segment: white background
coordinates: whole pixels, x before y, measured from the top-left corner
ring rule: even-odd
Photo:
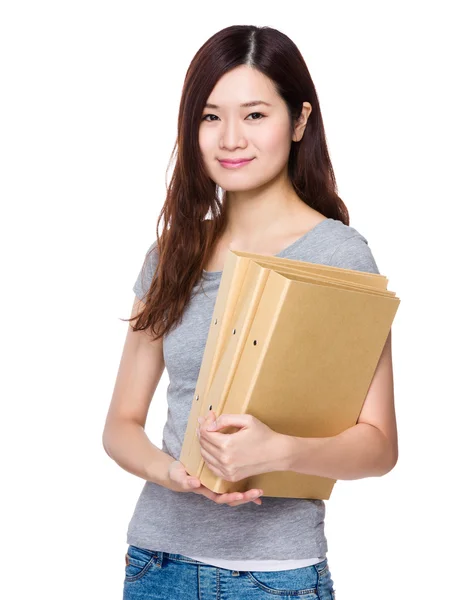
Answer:
[[[121,599],[127,526],[144,481],[123,470],[106,455],[100,440],[124,342],[133,296],[132,287],[151,241],[165,194],[165,174],[175,137],[179,102],[185,72],[195,52],[215,31],[232,24],[268,25],[280,29],[297,44],[308,65],[318,93],[340,195],[348,206],[352,225],[366,237],[380,269],[401,301],[393,327],[393,358],[400,455],[396,468],[385,477],[338,482],[327,505],[326,528],[331,572],[339,600],[467,598],[467,497],[463,492],[468,473],[467,412],[468,399],[468,299],[464,292],[467,270],[467,168],[468,162],[467,23],[463,18],[463,2],[300,2],[174,3],[82,1],[2,2],[0,12],[0,62],[1,240],[3,308],[1,399],[2,405],[2,598]],[[166,415],[167,372],[163,374],[146,422],[149,438],[159,446]]]

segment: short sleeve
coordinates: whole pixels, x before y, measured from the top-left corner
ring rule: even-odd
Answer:
[[[157,241],[154,241],[147,250],[144,261],[133,287],[133,290],[136,296],[141,300],[143,300],[149,289],[158,263],[158,254],[156,248]]]
[[[329,261],[329,266],[366,272],[380,274],[375,260],[366,240],[362,235],[358,234],[350,237],[340,243],[333,252]]]

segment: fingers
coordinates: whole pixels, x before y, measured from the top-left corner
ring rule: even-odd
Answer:
[[[243,504],[247,503],[252,502],[258,505],[262,505],[262,501],[258,498],[259,499],[247,500],[242,500],[228,503],[228,505],[234,507]]]
[[[214,492],[202,485],[198,490],[193,490],[194,492],[202,494],[211,500],[218,504],[227,504],[231,506],[235,506],[249,502],[253,502],[259,505],[263,504],[259,497],[263,494],[263,490],[253,489],[243,493],[239,492],[236,492],[220,494]]]
[[[237,493],[227,494],[223,495],[229,497],[222,500],[231,506],[235,506],[249,502],[253,502],[259,505],[263,504],[259,497],[263,494],[262,490],[251,490],[243,494]],[[229,498],[230,496],[234,496],[234,498]]]

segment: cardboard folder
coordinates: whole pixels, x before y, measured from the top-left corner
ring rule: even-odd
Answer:
[[[223,413],[248,413],[257,417],[274,430],[288,435],[318,437],[335,435],[356,423],[400,300],[386,288],[388,279],[381,275],[237,251],[228,251],[226,258],[180,458],[187,471],[214,492],[243,491],[256,487],[262,488],[267,496],[329,499],[335,480],[287,471],[266,473],[237,482],[228,482],[216,476],[204,463],[195,431],[198,417],[207,414],[210,406],[218,416]],[[235,432],[238,428],[224,428],[224,432]]]

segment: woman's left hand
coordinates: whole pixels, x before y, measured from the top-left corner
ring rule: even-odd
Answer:
[[[199,438],[202,456],[207,465],[214,474],[229,482],[236,482],[251,476],[278,470],[282,470],[282,445],[280,441],[282,435],[274,431],[254,416],[247,414],[221,414],[217,420],[214,412],[210,411],[205,418],[199,417],[199,426],[196,431]],[[222,433],[217,430],[230,426],[239,427],[239,431],[229,434]]]

